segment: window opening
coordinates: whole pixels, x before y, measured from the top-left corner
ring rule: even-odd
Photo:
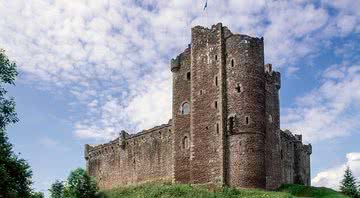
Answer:
[[[187,80],[190,80],[191,78],[191,73],[189,72],[187,72],[186,76]]]
[[[242,92],[242,88],[241,84],[237,84],[237,86],[235,87],[237,91],[237,93],[241,93]]]
[[[216,123],[216,133],[219,134],[219,125],[220,124]]]
[[[181,113],[182,115],[186,115],[190,113],[190,106],[188,102],[184,102],[181,107]]]
[[[189,147],[189,143],[188,138],[186,135],[183,139],[182,146],[183,149],[188,149]]]
[[[234,60],[232,58],[231,62],[231,66],[234,67]]]
[[[218,86],[218,77],[216,75],[215,80],[215,85]]]
[[[229,133],[232,134],[233,133],[234,123],[234,117],[230,117],[229,120]]]
[[[245,124],[248,125],[249,123],[249,117],[247,115],[245,118]]]

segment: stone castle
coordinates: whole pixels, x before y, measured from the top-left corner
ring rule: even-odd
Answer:
[[[279,98],[279,91],[281,84],[279,72],[273,71],[271,63],[264,65],[264,43],[263,38],[256,38],[245,35],[232,33],[228,28],[219,23],[210,29],[199,26],[193,27],[191,33],[191,44],[184,51],[171,61],[171,69],[173,76],[173,94],[172,119],[166,124],[134,134],[129,134],[123,130],[114,141],[95,146],[85,145],[85,157],[89,174],[96,177],[100,188],[104,189],[153,181],[215,185],[226,185],[244,188],[259,188],[274,189],[285,183],[292,183],[310,185],[310,157],[312,150],[311,145],[302,145],[302,135],[294,135],[287,130],[280,130]]]

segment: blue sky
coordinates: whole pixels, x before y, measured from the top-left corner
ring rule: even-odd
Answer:
[[[83,147],[84,143],[102,143],[115,137],[121,129],[134,132],[167,122],[171,115],[171,74],[168,61],[183,50],[190,41],[190,27],[197,25],[209,26],[220,21],[234,32],[265,38],[265,62],[270,63],[282,73],[281,104],[281,127],[304,135],[304,140],[313,144],[312,167],[312,184],[320,186],[336,187],[346,165],[350,165],[356,176],[360,177],[360,93],[360,4],[350,0],[336,1],[327,0],[311,1],[304,0],[286,1],[242,0],[208,1],[207,13],[203,11],[204,1],[187,0],[175,1],[161,0],[157,1],[147,0],[141,1],[125,0],[81,1],[50,0],[28,1],[0,1],[0,47],[5,49],[9,57],[17,62],[20,73],[15,87],[8,87],[10,95],[15,96],[20,122],[9,127],[8,132],[16,152],[20,152],[22,157],[28,160],[33,169],[35,190],[45,191],[55,179],[65,179],[71,169],[84,166]]]

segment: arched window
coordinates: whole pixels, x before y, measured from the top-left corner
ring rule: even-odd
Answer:
[[[182,148],[184,149],[188,149],[189,147],[189,140],[187,136],[186,135],[183,139],[182,144]]]
[[[188,102],[184,102],[182,105],[180,111],[181,109],[181,114],[184,115],[186,115],[190,113],[190,106]]]

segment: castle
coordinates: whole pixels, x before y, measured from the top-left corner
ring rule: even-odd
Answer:
[[[172,119],[166,124],[135,134],[129,134],[122,130],[119,137],[110,142],[95,146],[85,145],[85,157],[89,174],[95,177],[101,190],[115,187],[154,181],[214,185],[226,185],[244,188],[258,188],[275,189],[284,183],[293,183],[310,185],[310,157],[312,150],[311,145],[303,145],[301,135],[294,135],[287,130],[280,130],[279,98],[279,91],[281,84],[279,72],[273,71],[271,63],[264,65],[264,45],[263,38],[256,38],[240,34],[234,34],[226,27],[220,23],[209,28],[198,26],[192,28],[191,37],[191,45],[175,58],[171,60],[171,70],[173,77],[173,94]]]

